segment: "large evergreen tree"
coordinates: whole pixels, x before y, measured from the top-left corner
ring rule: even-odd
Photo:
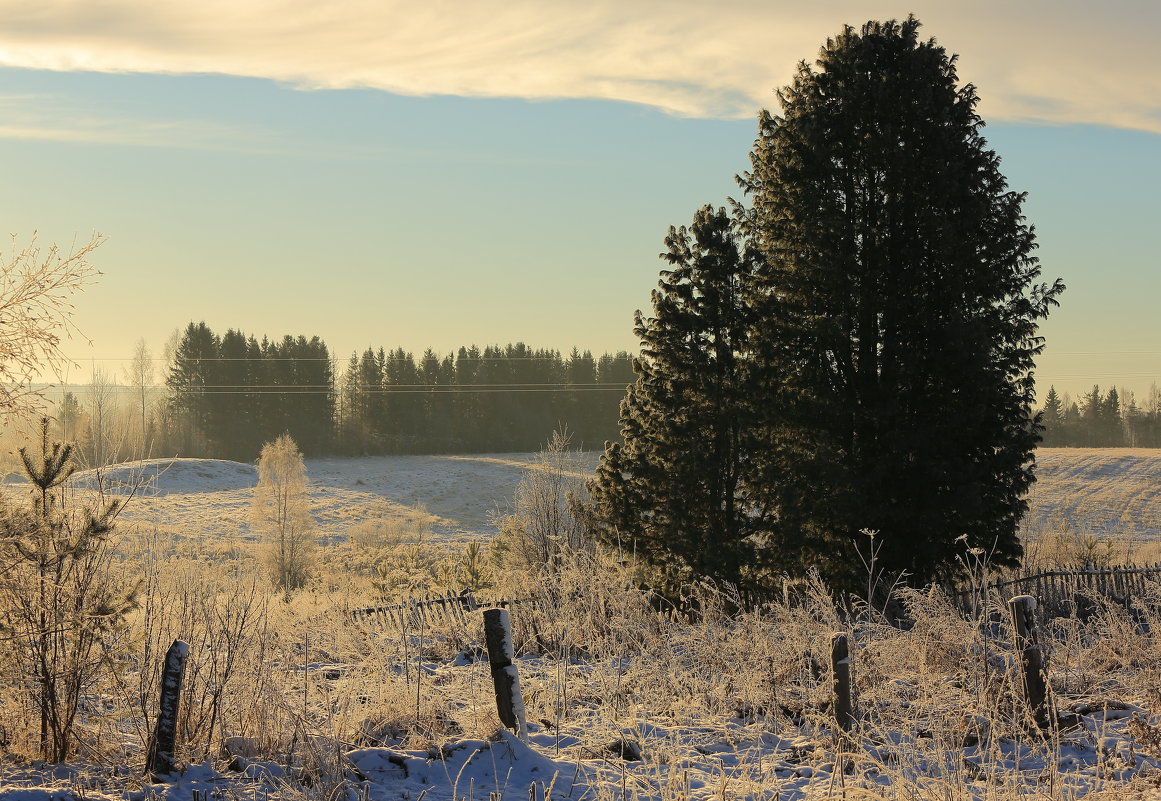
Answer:
[[[880,531],[880,566],[924,582],[950,573],[964,545],[984,548],[1000,564],[1014,564],[1022,554],[1016,528],[1025,509],[1038,427],[1031,412],[1033,359],[1043,347],[1036,328],[1064,286],[1035,284],[1039,272],[1033,230],[1022,217],[1023,194],[1009,190],[997,157],[983,139],[974,86],[957,82],[956,59],[935,43],[918,39],[919,22],[911,18],[845,29],[822,48],[816,67],[801,62],[792,84],[779,93],[783,115],[762,114],[750,172],[740,180],[753,200],[746,228],[764,257],[747,294],[756,313],[752,339],[766,440],[758,455],[760,504],[778,511],[773,540],[805,563],[816,561],[834,579],[849,578],[862,528]]]
[[[702,575],[744,584],[751,582],[760,558],[752,535],[762,527],[763,516],[756,513],[746,476],[751,428],[743,391],[742,360],[749,321],[740,285],[750,269],[752,254],[739,245],[728,213],[706,206],[698,211],[690,228],[670,229],[663,256],[673,267],[665,271],[653,296],[653,317],[636,314],[635,332],[642,344],[641,358],[634,364],[637,376],[621,406],[621,428],[625,444],[609,443],[590,489],[607,538],[656,564],[671,583]]]

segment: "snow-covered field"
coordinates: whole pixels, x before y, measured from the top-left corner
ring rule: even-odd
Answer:
[[[1029,495],[1030,508],[1024,524],[1032,528],[1057,526],[1063,522],[1073,529],[1103,536],[1149,540],[1161,539],[1161,449],[1099,449],[1053,448],[1039,450],[1037,454],[1037,480]]]
[[[826,598],[733,619],[708,613],[697,623],[659,616],[637,592],[635,581],[611,566],[573,575],[566,589],[534,583],[541,600],[514,609],[522,686],[530,722],[527,742],[496,729],[489,666],[480,649],[479,620],[464,630],[407,634],[376,623],[354,625],[336,609],[345,596],[312,595],[291,606],[270,600],[271,633],[253,661],[233,679],[240,697],[221,728],[225,737],[245,726],[280,745],[233,761],[216,756],[160,783],[102,765],[52,768],[0,759],[0,801],[268,801],[512,801],[670,801],[746,799],[884,798],[974,800],[1161,798],[1161,641],[1112,606],[1087,629],[1073,620],[1052,624],[1049,663],[1057,707],[1069,724],[1042,735],[1020,722],[1018,658],[1010,643],[928,598],[915,596],[925,615],[912,631],[842,621]],[[434,536],[451,541],[493,531],[492,515],[505,510],[535,454],[411,456],[307,460],[312,509],[323,534],[339,535],[363,520],[408,517],[421,505],[432,516]],[[1148,451],[1043,450],[1030,516],[1036,523],[1155,538],[1161,525],[1161,455]],[[135,492],[122,521],[207,537],[243,539],[257,474],[252,464],[183,458],[118,466],[74,478],[78,493],[99,483],[108,493]],[[830,719],[829,637],[840,628],[852,631],[853,669],[863,724],[853,738],[837,738]],[[177,595],[202,591],[182,574],[171,577]],[[316,763],[304,785],[304,753]],[[268,688],[262,698],[247,697],[257,682]],[[266,717],[247,724],[250,703]],[[140,745],[129,745],[130,761],[141,762]],[[208,662],[208,644],[190,655]],[[174,633],[153,634],[161,648]],[[591,453],[577,476],[597,462]]]
[[[421,506],[430,518],[432,535],[438,539],[463,539],[495,531],[494,514],[506,512],[524,472],[535,467],[537,454],[495,454],[463,456],[394,456],[306,459],[311,509],[322,535],[342,535],[349,526],[368,520],[411,516]],[[185,458],[148,460],[81,472],[71,480],[78,489],[102,487],[111,495],[133,495],[120,518],[122,524],[158,525],[176,533],[222,539],[245,538],[249,532],[249,512],[258,473],[254,465],[229,461]],[[599,455],[582,453],[576,459],[582,467],[595,468]],[[20,484],[19,477],[11,476],[8,483]],[[589,473],[577,473],[576,477],[587,478]]]
[[[312,509],[322,535],[341,535],[350,525],[370,519],[410,516],[419,505],[430,515],[432,536],[441,539],[463,539],[495,531],[493,516],[508,509],[521,476],[536,463],[536,454],[495,454],[462,456],[394,456],[306,459]],[[1030,509],[1024,523],[1032,530],[1046,530],[1065,523],[1074,530],[1141,541],[1161,538],[1161,451],[1141,449],[1041,449],[1038,453],[1037,481],[1030,494]],[[111,492],[124,492],[126,487],[137,487],[136,495],[124,512],[121,521],[160,525],[173,531],[221,539],[244,538],[248,533],[249,508],[258,473],[253,465],[210,459],[177,459],[130,463],[80,474],[73,481],[80,486],[104,485]],[[598,462],[599,453],[581,454],[578,477],[587,478]]]

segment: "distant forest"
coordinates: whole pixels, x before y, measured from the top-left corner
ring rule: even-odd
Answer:
[[[1041,445],[1045,447],[1161,447],[1161,390],[1154,384],[1140,405],[1131,391],[1111,387],[1105,392],[1098,385],[1075,401],[1067,394],[1061,396],[1051,386],[1042,409],[1043,439]]]
[[[103,464],[146,456],[192,456],[254,461],[264,443],[288,432],[307,456],[346,455],[526,452],[540,449],[554,430],[566,427],[574,446],[599,451],[606,440],[619,440],[618,407],[634,377],[630,352],[597,355],[574,348],[566,355],[557,350],[518,344],[459,347],[455,353],[439,354],[430,348],[417,355],[403,349],[370,348],[338,361],[319,337],[257,338],[232,329],[219,336],[203,323],[191,324],[183,331],[160,376],[113,386],[106,375],[76,392],[67,392],[57,410],[53,435],[77,444],[84,464]],[[1139,404],[1131,390],[1095,387],[1076,400],[1050,387],[1042,409],[1043,447],[1161,447],[1161,392],[1155,384]]]
[[[219,336],[203,323],[190,323],[166,365],[164,398],[147,405],[142,391],[138,441],[146,441],[151,455],[201,456],[253,461],[264,443],[288,432],[306,455],[342,455],[467,453],[538,450],[558,427],[568,429],[573,445],[595,450],[618,435],[618,406],[633,378],[632,356],[626,351],[598,356],[574,348],[566,357],[558,351],[516,344],[460,347],[454,354],[438,354],[432,348],[417,356],[403,349],[370,348],[338,363],[320,337],[286,336],[280,340],[260,339],[232,329]],[[110,438],[93,433],[97,417],[70,393],[62,404],[58,420],[61,435],[79,440],[84,452],[132,458],[134,449],[100,444]]]

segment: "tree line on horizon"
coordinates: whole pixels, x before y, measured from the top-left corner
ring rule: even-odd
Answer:
[[[115,409],[108,376],[83,388],[66,391],[55,415],[54,436],[75,443],[84,464],[98,465],[145,456],[187,455],[253,461],[263,444],[287,433],[304,442],[306,455],[374,455],[396,453],[509,452],[538,450],[556,428],[567,427],[574,445],[597,451],[605,441],[619,441],[618,408],[634,378],[632,355],[623,351],[598,357],[575,348],[566,356],[555,350],[531,348],[523,343],[463,348],[443,356],[428,348],[418,358],[404,349],[367,348],[340,366],[319,337],[256,338],[231,330],[219,337],[202,323],[190,323],[166,368],[164,394],[159,400],[151,384],[132,394],[150,400],[145,410]],[[1154,383],[1140,402],[1132,389],[1098,386],[1076,398],[1050,387],[1041,409],[1042,447],[1161,447],[1161,389]]]
[[[1041,410],[1042,438],[1041,445],[1045,447],[1131,447],[1154,448],[1161,447],[1161,389],[1154,382],[1143,402],[1139,404],[1132,390],[1110,387],[1104,392],[1098,384],[1077,399],[1058,394],[1054,386],[1050,387]]]
[[[231,328],[220,336],[203,323],[189,323],[180,336],[165,369],[163,398],[148,405],[142,392],[139,431],[120,438],[106,429],[116,426],[107,402],[66,392],[57,412],[57,435],[77,443],[87,463],[102,464],[130,458],[176,455],[254,461],[264,444],[288,433],[307,456],[537,451],[555,429],[568,430],[574,446],[597,450],[617,435],[618,406],[633,378],[632,356],[626,351],[597,355],[574,348],[569,353],[517,344],[460,347],[455,353],[441,354],[429,348],[417,357],[405,349],[368,348],[339,367],[326,344],[317,336],[256,337]]]
[[[618,407],[627,386],[633,381],[632,355],[625,351],[597,356],[574,347],[567,357],[555,349],[533,348],[519,341],[511,345],[462,346],[453,354],[440,355],[429,347],[418,359],[400,347],[392,351],[367,349],[360,355],[352,355],[338,383],[335,412],[336,439],[341,451],[349,454],[530,451],[539,449],[555,429],[568,429],[575,445],[598,450],[606,440],[616,438]]]

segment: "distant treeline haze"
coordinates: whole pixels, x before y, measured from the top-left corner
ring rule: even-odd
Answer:
[[[553,429],[568,427],[574,445],[598,451],[606,440],[618,440],[618,407],[633,376],[631,354],[624,351],[598,356],[574,348],[566,357],[556,350],[532,348],[523,343],[459,348],[455,354],[441,355],[430,349],[417,356],[403,349],[370,348],[340,363],[319,337],[256,338],[232,329],[219,336],[202,323],[187,326],[160,376],[165,388],[116,386],[103,374],[80,392],[67,393],[57,409],[54,436],[77,443],[84,464],[100,464],[147,456],[199,456],[254,461],[263,444],[289,432],[307,455],[367,455],[391,453],[467,453],[539,450]],[[1161,390],[1154,384],[1140,403],[1130,390],[1095,386],[1077,400],[1050,388],[1041,411],[1045,447],[1161,447]]]
[[[1045,447],[1161,447],[1161,389],[1154,383],[1143,401],[1138,402],[1132,390],[1111,387],[1105,392],[1097,385],[1075,401],[1067,394],[1059,396],[1054,387],[1050,387],[1042,409],[1043,439],[1041,445]]]
[[[148,402],[143,391],[138,410],[122,409],[124,436],[112,436],[110,413],[94,414],[85,392],[66,395],[57,415],[58,435],[79,443],[89,463],[136,457],[140,449],[153,456],[184,455],[253,461],[264,443],[288,432],[306,455],[526,451],[539,450],[553,430],[566,426],[574,445],[596,450],[618,434],[618,406],[634,376],[629,352],[595,356],[576,349],[566,356],[552,349],[535,349],[523,344],[460,347],[455,354],[441,355],[430,349],[417,357],[403,349],[370,348],[338,365],[320,337],[286,336],[279,340],[259,339],[232,329],[219,336],[203,323],[189,324],[164,370],[165,395]]]

